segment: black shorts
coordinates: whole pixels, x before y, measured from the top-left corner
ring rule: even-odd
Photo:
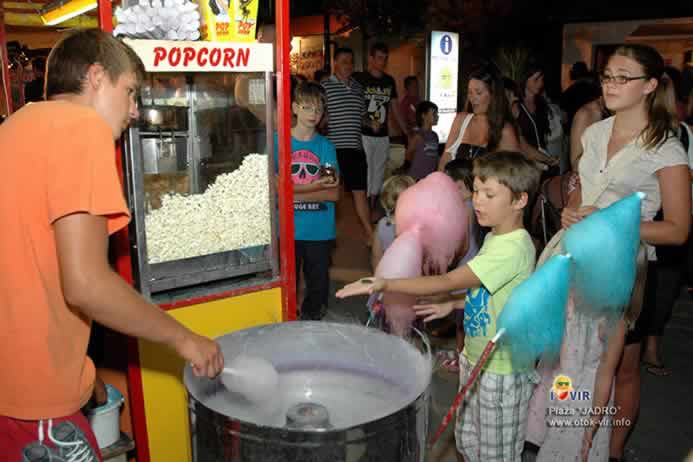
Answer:
[[[339,163],[340,175],[346,191],[366,191],[367,187],[367,166],[365,154],[361,149],[336,149],[337,158]]]

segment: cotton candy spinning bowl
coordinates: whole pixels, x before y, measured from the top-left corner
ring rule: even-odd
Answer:
[[[324,461],[347,462],[365,460],[388,462],[422,462],[425,456],[428,413],[428,389],[432,374],[430,349],[422,336],[410,341],[362,326],[321,322],[291,322],[262,326],[235,332],[218,338],[227,362],[240,354],[263,358],[273,364],[279,374],[279,388],[277,393],[262,400],[252,400],[228,390],[219,381],[195,377],[189,366],[183,372],[189,400],[193,461]]]

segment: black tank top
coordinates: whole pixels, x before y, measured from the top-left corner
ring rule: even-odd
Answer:
[[[486,147],[480,146],[465,143],[461,143],[457,151],[455,158],[459,158],[464,159],[473,160],[486,154],[488,151]]]

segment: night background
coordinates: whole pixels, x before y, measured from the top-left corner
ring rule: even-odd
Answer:
[[[547,77],[547,90],[552,93],[560,92],[560,67],[563,45],[563,25],[568,23],[637,20],[685,17],[693,17],[693,2],[670,0],[655,3],[651,2],[584,0],[577,2],[566,2],[546,0],[382,0],[292,0],[290,7],[291,17],[332,14],[346,20],[351,27],[366,31],[366,40],[398,37],[402,39],[423,40],[424,32],[435,29],[461,33],[463,44],[462,74],[481,57],[493,57],[500,47],[526,47],[545,60]],[[260,0],[259,22],[274,22],[274,0]]]

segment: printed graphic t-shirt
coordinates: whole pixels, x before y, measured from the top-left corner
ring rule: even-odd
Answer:
[[[488,234],[479,253],[467,265],[480,280],[483,286],[469,291],[464,309],[465,346],[463,353],[472,365],[476,364],[487,344],[496,334],[496,322],[513,290],[533,273],[535,262],[535,248],[527,230],[519,229],[508,233],[500,235]],[[497,374],[505,375],[520,372],[512,368],[510,352],[501,345],[492,354],[484,370]]]
[[[293,184],[310,184],[320,178],[319,172],[321,165],[330,164],[339,173],[339,168],[337,162],[335,147],[328,139],[317,133],[310,141],[300,141],[292,137],[291,142],[291,156],[292,162],[291,169]],[[294,201],[295,240],[316,240],[321,241],[335,239],[336,232],[335,221],[335,203],[330,201],[304,202]],[[275,168],[278,169],[278,138],[275,132],[274,152],[275,160]]]
[[[438,156],[439,138],[435,132],[431,130],[426,131],[416,128],[413,132],[420,134],[424,141],[418,145],[410,168],[408,174],[413,177],[417,181],[424,178],[433,172],[437,170],[439,156]]]
[[[388,136],[388,128],[389,104],[392,99],[397,100],[397,95],[396,84],[393,78],[386,74],[379,78],[374,77],[368,72],[363,72],[354,74],[354,78],[360,83],[363,88],[366,105],[367,118],[380,122],[380,127],[377,131],[373,131],[370,125],[364,125],[363,130],[363,135],[377,137],[383,137]]]

